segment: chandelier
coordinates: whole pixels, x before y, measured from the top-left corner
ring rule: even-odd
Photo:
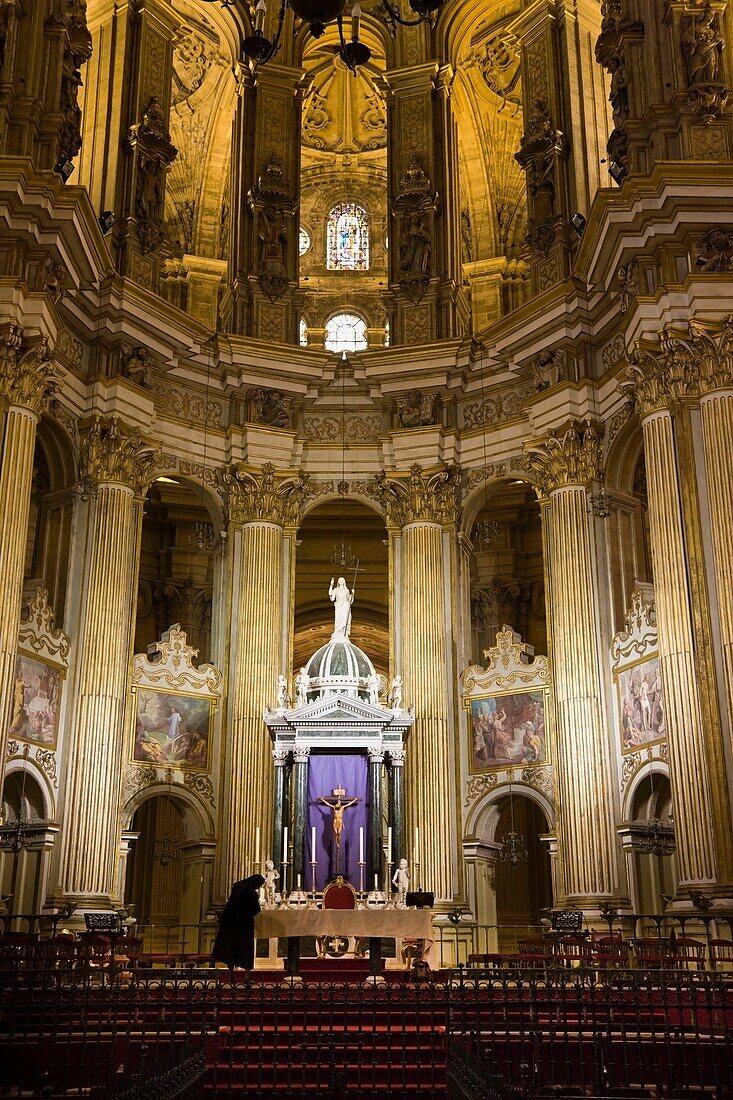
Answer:
[[[26,743],[23,748],[23,768],[19,807],[17,816],[6,823],[4,819],[0,818],[0,850],[8,851],[17,856],[22,851],[28,848],[32,842],[34,829],[30,820],[24,816],[25,795],[29,747]]]
[[[528,851],[522,836],[515,830],[514,805],[514,798],[512,788],[512,780],[510,771],[509,776],[509,793],[510,829],[505,835],[498,853],[498,858],[505,863],[509,863],[514,867],[521,863],[528,862]]]
[[[350,71],[355,73],[358,66],[366,64],[370,60],[371,51],[359,38],[361,11],[359,4],[355,3],[350,11],[351,27],[350,40],[345,37],[343,23],[346,7],[346,0],[280,0],[277,28],[273,38],[269,40],[264,32],[267,9],[266,0],[258,0],[255,8],[254,33],[243,40],[242,47],[245,55],[256,63],[264,63],[272,59],[279,50],[286,9],[290,8],[296,18],[307,24],[311,35],[316,39],[324,35],[326,25],[335,21],[338,29],[341,59]],[[392,25],[415,26],[425,21],[441,7],[442,0],[406,0],[413,17],[404,18],[398,7],[387,0],[380,1]],[[208,3],[219,2],[225,7],[245,7],[245,0],[204,0]]]
[[[656,811],[658,792],[655,796],[654,783],[654,771],[649,771],[650,789],[649,806],[653,808],[646,820],[638,825],[636,829],[636,846],[639,851],[659,857],[672,854],[676,849],[674,827],[671,814],[667,816],[667,821],[661,820]]]

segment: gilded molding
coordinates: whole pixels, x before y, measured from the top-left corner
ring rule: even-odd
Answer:
[[[432,474],[423,474],[422,467],[418,463],[411,465],[409,478],[388,477],[383,470],[376,478],[377,494],[385,509],[389,526],[401,527],[418,522],[430,522],[446,525],[456,523],[458,508],[458,495],[460,484],[460,471],[454,468],[446,468]]]
[[[141,493],[153,469],[153,454],[149,447],[128,427],[114,417],[108,419],[96,416],[83,435],[80,451],[80,491],[84,498],[95,492],[100,484],[119,483]]]
[[[224,475],[229,519],[236,524],[263,522],[271,523],[284,527],[297,525],[301,503],[313,494],[308,475],[301,471],[297,476],[278,480],[275,474],[275,467],[268,462],[258,471],[251,471],[241,464],[235,464]]]
[[[535,477],[543,494],[547,495],[554,490],[571,485],[584,485],[593,480],[600,480],[603,470],[602,430],[589,419],[582,422],[572,420],[562,429],[548,431],[543,442],[533,445],[525,443],[523,447],[528,472]]]
[[[720,323],[704,322],[693,319],[687,323],[687,332],[676,333],[669,327],[663,328],[658,347],[652,349],[638,341],[629,358],[629,369],[619,388],[633,400],[636,409],[642,417],[669,407],[678,399],[716,390],[733,387],[733,316],[729,316]]]
[[[51,355],[46,338],[22,353],[22,331],[19,326],[12,324],[0,338],[0,395],[6,399],[9,405],[26,408],[39,415],[48,399],[58,388],[60,380],[55,363],[51,359]]]

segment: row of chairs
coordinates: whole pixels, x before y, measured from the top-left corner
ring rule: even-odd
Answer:
[[[733,969],[733,940],[717,938],[707,942],[684,936],[670,937],[636,937],[625,941],[620,932],[610,933],[593,932],[589,934],[547,934],[527,937],[517,943],[517,951],[507,956],[495,953],[469,955],[469,966],[556,967],[587,967],[599,969],[626,969],[632,967],[648,970],[704,970],[708,962],[711,969],[721,971]]]

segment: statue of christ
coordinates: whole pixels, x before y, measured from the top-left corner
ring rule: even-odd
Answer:
[[[334,578],[331,578],[331,583],[329,589],[329,598],[334,605],[335,621],[331,640],[349,638],[351,626],[351,608],[354,598],[354,589],[349,590],[344,577],[339,577],[337,582],[334,586]]]
[[[336,846],[336,873],[340,875],[340,859],[341,839],[344,827],[343,817],[345,810],[361,801],[358,797],[343,800],[342,796],[347,792],[342,788],[336,788],[333,792],[333,797],[320,796],[317,801],[327,806],[333,813],[333,830]]]

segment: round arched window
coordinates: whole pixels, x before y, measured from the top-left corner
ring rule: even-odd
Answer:
[[[369,224],[365,209],[355,203],[342,203],[332,208],[328,216],[327,229],[327,270],[367,271],[369,267]]]
[[[299,341],[301,347],[308,347],[308,328],[305,319],[301,318],[299,324]]]
[[[306,254],[311,246],[311,237],[308,231],[301,226],[299,230],[299,255],[302,256]]]
[[[350,352],[363,350],[367,347],[366,322],[355,314],[343,313],[330,318],[325,327],[325,346],[327,350],[334,352]]]

